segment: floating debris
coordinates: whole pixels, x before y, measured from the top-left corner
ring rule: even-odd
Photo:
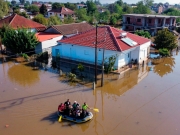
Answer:
[[[7,128],[10,126],[7,124],[4,126]]]

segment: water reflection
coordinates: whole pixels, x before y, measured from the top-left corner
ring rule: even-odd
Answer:
[[[175,65],[175,59],[170,57],[166,58],[157,59],[156,61],[156,59],[152,60],[152,61],[155,66],[154,67],[154,72],[160,76],[163,77],[163,76],[168,74],[172,72],[173,72],[173,68]]]
[[[134,70],[130,70],[126,72],[123,74],[118,75],[117,78],[118,76],[117,80],[109,81],[106,82],[104,87],[103,87],[100,89],[104,92],[102,93],[107,93],[111,95],[114,95],[119,96],[126,92],[126,91],[130,89],[136,85],[138,83],[144,78],[148,75],[148,68],[146,64],[144,66],[139,68],[139,71],[138,69]]]
[[[33,84],[38,82],[39,80],[39,71],[35,71],[33,70],[29,67],[23,64],[12,64],[14,65],[9,65],[11,66],[8,71],[8,76],[11,81],[19,84],[25,87],[25,86],[29,86]]]

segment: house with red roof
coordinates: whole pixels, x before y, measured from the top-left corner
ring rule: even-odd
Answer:
[[[27,28],[32,30],[33,31],[42,31],[46,29],[46,26],[43,25],[39,23],[33,21],[17,14],[12,14],[12,15],[0,20],[0,28],[4,25],[8,25],[15,29],[20,28]]]
[[[73,14],[75,14],[73,10],[72,12],[72,10],[65,7],[61,7],[57,9],[53,9],[49,11],[48,12],[48,17],[57,15],[60,19],[64,19],[65,17],[72,16],[70,17],[75,17],[75,15]]]
[[[149,39],[130,33],[110,26],[99,26],[96,32],[96,28],[87,31],[65,39],[59,41],[58,45],[52,47],[52,55],[55,59],[60,53],[60,57],[61,57],[74,60],[78,62],[90,63],[94,64],[95,60],[95,44],[97,40],[97,48],[98,52],[97,57],[97,61],[98,65],[102,65],[102,61],[105,58],[108,58],[112,56],[116,56],[116,61],[114,67],[115,69],[119,69],[123,66],[127,65],[133,61],[131,60],[135,60],[139,63],[141,63],[147,59],[151,42]],[[104,53],[104,58],[103,57],[103,51]],[[96,37],[96,33],[97,31],[97,35]]]
[[[57,45],[58,43],[57,41],[62,39],[63,37],[63,35],[61,34],[48,33],[40,32],[38,33],[35,34],[35,35],[39,42],[40,43],[36,46],[35,51],[36,54],[43,52],[48,51],[49,54],[51,54],[51,47]]]
[[[48,27],[44,32],[49,33],[54,33],[61,34],[65,37],[69,37],[77,34],[80,33],[84,32],[93,28],[95,27],[86,22],[82,22],[80,23],[73,23],[69,24],[57,25],[53,25]]]

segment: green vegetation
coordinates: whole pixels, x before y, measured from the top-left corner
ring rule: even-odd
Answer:
[[[114,56],[112,56],[108,58],[105,58],[105,62],[104,67],[105,71],[104,69],[105,73],[106,73],[110,74],[108,73],[110,72],[115,69],[113,67],[116,61],[117,55]]]
[[[166,48],[168,51],[171,51],[177,47],[177,40],[176,36],[171,33],[168,29],[164,29],[159,31],[158,32],[154,40],[155,45],[156,44],[155,48],[156,46],[156,49],[162,49],[160,50],[162,55],[163,54],[166,52]]]
[[[39,11],[42,15],[46,15],[47,11],[47,9],[46,5],[42,4],[39,10]]]
[[[18,29],[16,30],[9,28],[4,32],[2,43],[6,46],[6,48],[10,49],[13,53],[22,53],[30,51],[32,49],[34,49],[38,42],[37,38],[36,37],[34,32],[32,32],[28,29]]]
[[[48,19],[47,19],[41,14],[36,15],[33,19],[33,21],[40,23],[44,25],[48,25]]]
[[[70,72],[68,75],[69,81],[71,82],[75,82],[76,78],[76,75]]]
[[[168,50],[169,49],[163,48],[161,49],[159,49],[159,54],[162,56],[169,56],[170,54]]]
[[[7,15],[9,10],[8,3],[6,1],[2,0],[0,0],[0,19],[1,19],[6,15]]]
[[[145,38],[149,38],[150,40],[151,36],[150,33],[148,31],[140,30],[136,30],[135,33],[137,35],[145,37]]]

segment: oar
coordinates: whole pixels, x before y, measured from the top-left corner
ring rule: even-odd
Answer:
[[[58,120],[58,122],[61,122],[62,116],[61,114]]]
[[[99,112],[99,109],[95,108],[91,108],[96,112]]]

